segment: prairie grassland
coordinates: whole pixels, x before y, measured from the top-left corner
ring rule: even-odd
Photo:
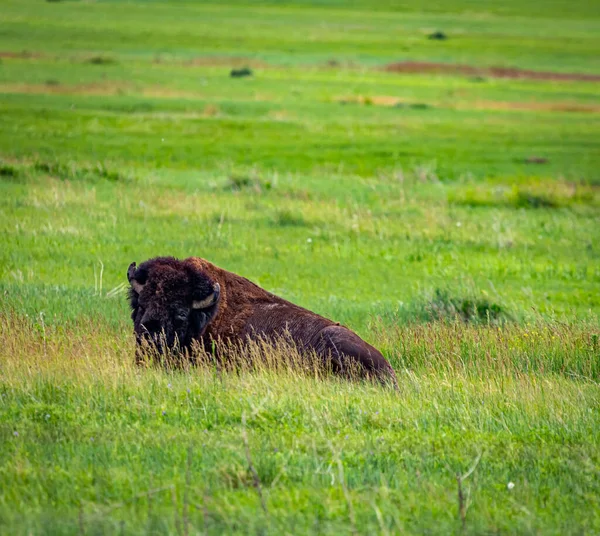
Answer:
[[[52,327],[14,315],[2,316],[2,500],[0,520],[13,533],[210,533],[328,533],[472,532],[592,533],[599,530],[598,456],[600,393],[597,385],[598,337],[589,336],[592,326],[471,327],[460,324],[435,324],[400,328],[377,338],[380,345],[398,349],[392,360],[400,378],[400,392],[370,386],[307,376],[292,369],[273,371],[266,366],[232,375],[205,368],[181,373],[135,369],[130,358],[134,347],[129,337],[101,324]],[[459,502],[456,475],[463,475],[477,462],[472,474],[461,483],[465,502]]]
[[[600,534],[600,262],[600,159],[599,12],[594,2],[578,1],[476,3],[466,0],[422,2],[313,0],[211,3],[147,1],[48,2],[5,0],[0,18],[0,532],[8,534],[354,534],[447,533]],[[264,365],[228,373],[207,367],[175,372],[134,366],[125,272],[128,265],[157,255],[202,256],[290,300],[348,325],[385,354],[399,375],[399,392],[272,364],[297,359],[294,348],[253,346],[248,353],[266,358]],[[251,67],[253,76],[232,79],[230,69]],[[441,31],[447,39],[428,38]]]

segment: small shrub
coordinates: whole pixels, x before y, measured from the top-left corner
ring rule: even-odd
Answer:
[[[235,78],[239,78],[252,76],[253,75],[253,71],[249,68],[247,67],[243,67],[245,68],[236,69],[232,69],[230,72],[230,77]]]
[[[0,161],[0,176],[3,177],[14,177],[12,178],[19,176],[19,171],[15,166],[5,163],[1,163]]]
[[[116,60],[113,58],[105,56],[93,56],[87,60],[87,64],[88,63],[95,65],[106,65],[115,64]]]
[[[434,296],[426,305],[426,309],[433,320],[453,319],[458,317],[465,322],[477,322],[496,321],[505,314],[502,307],[485,299],[481,299],[458,297],[452,297],[446,292],[436,288]]]
[[[436,31],[428,35],[428,39],[433,40],[445,40],[449,37],[443,32],[441,31]]]

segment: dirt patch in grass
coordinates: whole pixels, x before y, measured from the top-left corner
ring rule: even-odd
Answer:
[[[205,95],[191,91],[180,90],[174,88],[155,86],[140,89],[139,93],[146,97],[174,99],[203,99]]]
[[[58,81],[52,79],[43,84],[9,83],[0,83],[0,94],[18,93],[23,94],[43,94],[76,95],[111,96],[124,95],[141,96],[160,99],[174,99],[207,100],[211,99],[202,93],[161,86],[137,87],[132,84],[112,82],[81,84],[62,84]],[[253,95],[249,98],[241,98],[237,101],[252,102],[267,102],[273,100],[273,96],[262,94],[264,95]],[[208,104],[203,113],[204,116],[218,115],[218,103]]]
[[[476,101],[466,102],[459,106],[471,109],[502,110],[546,111],[557,112],[599,113],[600,113],[600,105],[588,104],[583,104],[568,102],[518,102],[478,100]]]
[[[392,96],[379,95],[375,96],[355,95],[337,97],[333,100],[341,104],[356,104],[368,106],[370,105],[423,110],[431,108],[441,108],[463,110],[488,110],[511,111],[515,110],[532,111],[565,112],[594,113],[600,113],[600,105],[590,104],[583,104],[568,102],[530,102],[512,101],[470,100],[435,102],[431,103],[415,102],[410,102],[400,98]]]
[[[19,52],[7,51],[0,51],[0,58],[9,59],[33,59],[43,57],[44,55],[40,53],[36,52],[32,52],[24,50]]]
[[[195,57],[195,58],[184,60],[181,64],[192,67],[219,67],[242,68],[247,67],[255,69],[258,68],[265,68],[269,67],[269,64],[260,60],[241,57]],[[168,62],[157,56],[155,62],[160,63],[163,61]]]
[[[394,96],[377,95],[375,96],[353,95],[355,96],[344,96],[333,99],[341,104],[357,104],[369,106],[369,105],[395,107],[403,107],[421,109],[432,107],[428,104],[422,103],[409,102]]]
[[[576,73],[567,73],[548,71],[538,71],[525,69],[521,69],[514,67],[502,67],[498,66],[488,67],[477,67],[461,64],[453,64],[429,62],[422,62],[406,61],[387,64],[383,69],[388,72],[399,73],[424,73],[447,74],[457,74],[469,76],[485,76],[497,78],[522,79],[561,81],[586,81],[595,82],[600,81],[600,74]]]
[[[0,93],[43,94],[73,95],[109,96],[126,94],[139,95],[154,98],[177,99],[204,99],[202,94],[189,91],[184,91],[172,88],[156,86],[141,88],[137,88],[130,84],[125,83],[101,82],[85,84],[61,84],[60,82],[52,80],[42,84],[8,83],[0,84]]]
[[[51,80],[44,84],[6,83],[0,85],[0,93],[42,94],[75,95],[96,95],[101,96],[122,94],[127,90],[131,90],[131,87],[124,84],[106,83],[97,83],[70,85],[64,85],[55,80]]]

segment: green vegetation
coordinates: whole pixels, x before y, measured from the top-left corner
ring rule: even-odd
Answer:
[[[600,327],[600,85],[600,12],[592,1],[482,3],[465,0],[421,2],[312,0],[214,3],[150,1],[47,2],[7,0],[2,3],[0,45],[0,532],[10,534],[201,534],[600,533]],[[227,375],[204,369],[173,373],[135,368],[125,284],[127,265],[158,255],[202,256],[286,298],[348,325],[384,352],[398,373],[400,392],[266,367]],[[252,348],[276,361],[294,349]],[[251,76],[229,76],[248,67]],[[447,39],[427,38],[440,31]]]

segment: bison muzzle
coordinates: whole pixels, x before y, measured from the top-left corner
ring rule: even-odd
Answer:
[[[381,353],[347,328],[285,300],[259,287],[247,279],[222,269],[201,258],[176,259],[172,257],[158,257],[144,262],[138,267],[133,262],[126,273],[130,284],[130,302],[135,334],[139,352],[149,348],[161,355],[166,353],[191,356],[198,347],[209,353],[214,353],[217,344],[226,342],[225,347],[235,345],[241,348],[251,340],[274,340],[284,335],[291,340],[301,354],[316,355],[336,372],[343,375],[348,370],[357,370],[361,377],[377,379],[381,382],[396,385],[396,378],[393,369]]]

